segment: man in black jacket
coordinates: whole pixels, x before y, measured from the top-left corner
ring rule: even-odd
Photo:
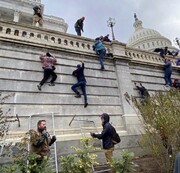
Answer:
[[[84,32],[83,27],[83,23],[85,19],[85,17],[81,17],[83,18],[78,19],[75,24],[74,26],[75,28],[76,33],[77,31],[77,35],[81,36],[81,31]]]
[[[76,93],[76,97],[75,95],[76,98],[80,98],[81,96],[80,92],[75,88],[80,87],[81,87],[83,95],[84,95],[84,107],[87,107],[88,103],[87,102],[86,85],[86,80],[84,74],[84,63],[82,60],[82,65],[78,64],[77,67],[77,69],[73,71],[72,75],[76,77],[77,77],[77,81],[79,81],[70,88]]]
[[[103,145],[103,149],[104,149],[107,162],[110,162],[112,160],[114,148],[114,145],[112,141],[113,132],[113,128],[110,123],[109,124],[110,119],[109,115],[107,113],[103,113],[101,116],[102,125],[103,127],[103,132],[102,130],[101,134],[90,133],[93,138],[95,138],[102,139]]]

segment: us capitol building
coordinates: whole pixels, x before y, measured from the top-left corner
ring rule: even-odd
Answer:
[[[168,46],[172,50],[177,50],[171,43],[169,39],[163,36],[158,32],[152,29],[143,28],[142,23],[135,14],[134,31],[127,44],[119,41],[113,41],[104,45],[113,53],[114,57],[107,57],[105,60],[105,71],[100,71],[98,58],[92,48],[94,40],[90,38],[81,37],[67,33],[68,24],[61,18],[43,14],[44,23],[42,27],[32,26],[33,7],[37,5],[41,4],[41,0],[0,0],[0,91],[3,95],[13,93],[11,97],[7,99],[3,107],[4,111],[11,109],[11,114],[18,114],[20,121],[20,127],[15,123],[10,127],[7,139],[15,141],[21,138],[26,131],[36,128],[36,122],[40,119],[46,119],[48,129],[51,133],[55,133],[57,137],[56,148],[56,152],[58,156],[70,152],[70,146],[75,146],[79,144],[79,139],[83,136],[89,136],[89,132],[95,130],[101,132],[102,129],[99,117],[104,111],[110,115],[112,124],[115,126],[123,141],[115,147],[116,150],[127,148],[133,149],[136,154],[140,154],[141,150],[138,144],[139,137],[143,129],[142,123],[135,111],[126,101],[124,95],[126,92],[131,96],[139,97],[139,93],[133,83],[140,83],[147,88],[150,94],[168,89],[164,85],[164,73],[163,69],[164,65],[163,59],[158,54],[153,52],[155,48]],[[48,51],[57,58],[56,72],[58,76],[54,88],[47,85],[42,87],[42,91],[37,90],[37,85],[43,76],[39,55],[46,53]],[[85,74],[87,82],[87,87],[88,107],[84,109],[83,98],[78,99],[74,97],[71,87],[77,80],[72,76],[72,72],[82,60],[85,64]],[[175,64],[175,59],[173,59],[173,70],[172,79],[179,77],[179,68]]]

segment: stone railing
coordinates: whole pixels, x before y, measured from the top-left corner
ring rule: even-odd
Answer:
[[[148,64],[152,63],[164,65],[164,59],[157,53],[145,51],[137,49],[126,48],[125,53],[126,56],[130,58],[134,61],[138,61],[144,63],[144,64]],[[168,55],[169,59],[170,57],[172,61],[172,63],[175,67],[176,63],[176,59],[171,56]]]
[[[25,41],[33,43],[41,44],[42,46],[44,45],[55,46],[53,47],[70,48],[68,49],[79,51],[92,53],[93,52],[92,45],[94,44],[94,40],[69,34],[62,33],[55,31],[44,29],[42,28],[29,26],[29,27],[24,26],[16,24],[7,24],[3,22],[0,22],[0,36],[1,38],[14,39],[20,41]]]
[[[63,33],[42,28],[22,25],[8,22],[0,21],[0,38],[13,40],[11,39],[13,39],[17,41],[25,41],[30,43],[28,44],[36,44],[39,46],[46,46],[44,47],[50,46],[54,48],[63,49],[65,49],[72,52],[72,51],[76,52],[80,51],[82,53],[90,54],[94,56],[96,56],[94,51],[92,47],[94,43],[94,40],[89,38],[81,37],[75,35]],[[115,58],[118,57],[120,58],[124,56],[128,59],[132,61],[135,61],[139,63],[148,64],[152,64],[162,65],[164,64],[164,60],[157,54],[153,52],[145,51],[138,49],[133,49],[128,47],[124,44],[117,41],[110,43],[105,43],[106,48],[111,52],[113,53]],[[175,66],[176,62],[175,58],[171,57],[173,65]]]

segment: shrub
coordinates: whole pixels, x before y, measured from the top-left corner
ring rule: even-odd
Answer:
[[[113,159],[111,163],[111,166],[113,170],[117,173],[130,173],[135,171],[135,167],[138,166],[132,161],[134,157],[134,153],[133,152],[123,151],[122,152],[122,159]]]
[[[91,169],[93,163],[94,164],[98,164],[96,161],[96,159],[97,155],[92,153],[92,152],[97,150],[97,148],[94,148],[92,144],[92,139],[90,138],[84,138],[80,140],[81,145],[79,148],[75,147],[71,147],[76,151],[76,154],[70,154],[66,156],[62,156],[60,159],[62,171],[64,173],[79,173],[77,172],[84,173],[89,173]]]
[[[180,150],[180,117],[179,119],[180,112],[180,106],[179,108],[180,100],[180,92],[174,88],[169,91],[165,92],[157,92],[153,95],[147,100],[142,100],[140,101],[132,96],[129,96],[126,92],[125,96],[127,100],[134,108],[142,121],[144,125],[144,131],[142,134],[142,138],[141,142],[142,146],[148,149],[153,156],[155,156],[158,163],[161,168],[162,172],[169,173],[173,172],[173,165],[176,153]]]

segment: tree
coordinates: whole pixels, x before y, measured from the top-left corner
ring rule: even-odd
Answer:
[[[155,156],[158,163],[164,173],[169,173],[173,172],[173,167],[175,156],[180,149],[180,117],[179,119],[180,111],[180,106],[179,108],[180,100],[180,93],[177,89],[172,89],[166,92],[157,92],[145,101],[143,100],[139,100],[133,96],[129,96],[126,92],[125,97],[128,102],[136,111],[142,121],[144,125],[144,131],[142,134],[142,138],[141,142],[142,146],[148,148],[151,154]]]

